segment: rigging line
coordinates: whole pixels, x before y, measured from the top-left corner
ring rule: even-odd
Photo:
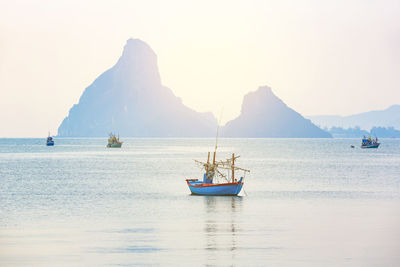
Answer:
[[[217,173],[228,182],[229,182],[228,178],[217,169],[216,168]]]
[[[243,191],[245,194],[245,196],[249,196],[248,195],[245,189],[244,188],[244,184],[243,187]],[[245,178],[246,174],[246,172],[244,172],[243,179]]]
[[[243,192],[244,192],[247,197],[248,195],[244,188],[243,187]]]
[[[223,111],[223,107],[221,110],[220,116],[217,127],[216,138],[215,149],[214,153],[216,153],[218,141],[218,137],[219,129],[221,122]]]

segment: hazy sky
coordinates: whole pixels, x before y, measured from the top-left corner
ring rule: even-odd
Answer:
[[[4,1],[0,1],[0,137],[46,136],[48,130],[55,134],[59,125],[73,104],[77,102],[84,89],[98,76],[116,63],[127,40],[132,37],[141,39],[149,44],[157,54],[162,83],[173,90],[187,106],[199,111],[212,111],[217,117],[224,107],[223,123],[239,114],[243,96],[261,85],[269,85],[284,102],[303,115],[326,114],[337,114],[344,115],[376,109],[383,109],[393,104],[400,104],[400,1],[350,1],[281,1],[232,1],[99,1]]]

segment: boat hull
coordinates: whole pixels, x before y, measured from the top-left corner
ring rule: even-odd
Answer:
[[[381,143],[376,143],[378,144],[368,145],[362,145],[361,148],[378,148],[380,144]]]
[[[239,182],[219,184],[208,184],[200,182],[196,179],[186,179],[187,183],[190,190],[193,195],[200,195],[223,196],[235,196],[239,194],[243,186],[242,178]]]
[[[107,147],[110,148],[121,148],[122,144],[123,143],[119,143],[117,144],[108,144]]]
[[[49,142],[45,144],[48,146],[54,146],[54,142]]]

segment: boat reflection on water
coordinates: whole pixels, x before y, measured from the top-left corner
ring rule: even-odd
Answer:
[[[238,196],[227,197],[215,196],[208,196],[204,198],[205,204],[204,228],[205,244],[204,250],[206,251],[207,259],[209,261],[217,260],[219,263],[222,257],[227,261],[234,259],[236,254],[238,239],[237,233],[241,231],[240,222],[240,216],[242,208],[242,197]]]

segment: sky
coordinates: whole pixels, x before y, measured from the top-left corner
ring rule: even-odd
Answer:
[[[198,111],[212,111],[218,118],[223,109],[222,124],[234,118],[240,113],[243,96],[263,85],[269,85],[275,94],[289,106],[303,115],[331,114],[346,115],[372,110],[384,109],[394,104],[400,104],[400,0],[377,1],[363,0],[331,1],[313,0],[295,1],[279,0],[214,1],[210,0],[194,1],[125,1],[121,0],[111,1],[55,1],[0,1],[0,137],[44,137],[50,130],[53,135],[71,107],[78,102],[83,91],[102,73],[114,65],[122,53],[123,47],[129,38],[138,38],[149,44],[158,56],[159,69],[163,85],[169,87],[188,106]]]

